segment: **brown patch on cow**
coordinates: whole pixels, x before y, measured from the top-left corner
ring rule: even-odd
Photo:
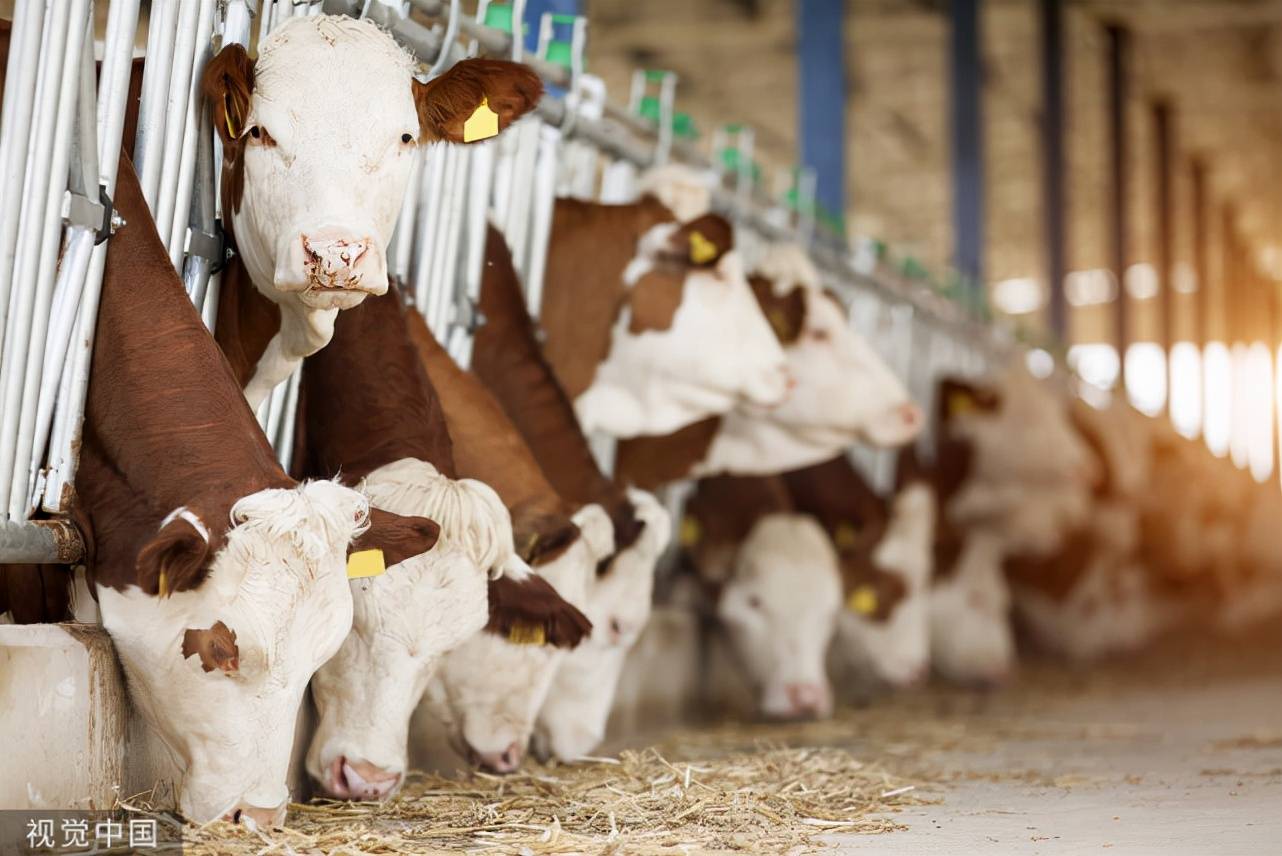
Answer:
[[[945,377],[939,381],[937,388],[937,418],[943,426],[947,426],[957,417],[969,412],[979,411],[989,413],[999,410],[1002,404],[1001,394],[994,389],[957,378]]]
[[[669,239],[668,246],[671,260],[685,266],[708,269],[716,266],[724,254],[733,249],[733,225],[721,215],[709,213],[682,224]]]
[[[515,548],[518,554],[525,562],[534,568],[558,559],[578,538],[581,531],[573,521],[561,514],[549,514],[524,505],[510,509]]]
[[[244,191],[244,152],[247,141],[245,135],[251,97],[254,84],[254,64],[243,46],[232,44],[225,47],[207,63],[201,79],[201,91],[209,106],[212,124],[223,142],[223,162],[221,188],[225,223],[231,223],[231,214],[240,210]]]
[[[609,354],[613,327],[628,296],[622,273],[637,253],[637,242],[654,225],[675,220],[674,215],[654,197],[648,196],[628,205],[608,205],[568,198],[556,199],[546,270],[541,322],[547,335],[543,351],[571,402],[592,384],[598,366]]]
[[[684,290],[684,274],[667,271],[652,270],[644,275],[635,283],[629,296],[628,306],[630,310],[628,332],[635,335],[647,332],[659,332],[669,329],[680,306]]]
[[[695,422],[667,435],[657,436],[641,436],[619,441],[616,447],[615,479],[618,484],[653,490],[669,483],[687,478],[695,465],[705,459],[714,439],[721,427],[722,417],[714,416]]]
[[[1099,554],[1098,546],[1089,532],[1083,529],[1068,534],[1060,548],[1047,556],[1016,555],[1006,557],[1003,561],[1003,569],[1007,578],[1016,584],[1039,591],[1054,601],[1061,602],[1066,599],[1082,579],[1089,568],[1091,560]]]
[[[220,620],[207,629],[199,629],[189,628],[184,632],[181,649],[184,660],[197,654],[203,671],[207,672],[220,671],[229,675],[239,671],[239,651],[236,642],[236,633]]]
[[[122,155],[114,204],[128,222],[109,241],[99,313],[100,329],[112,334],[95,337],[80,463],[75,485],[79,510],[94,541],[96,558],[90,568],[90,582],[122,590],[135,583],[157,593],[162,566],[171,592],[198,585],[204,574],[196,554],[215,555],[224,542],[232,504],[245,496],[267,488],[289,488],[295,484],[282,472],[227,362],[209,334],[180,282],[148,211],[131,163]],[[209,528],[209,545],[190,540],[198,535],[184,521],[156,533],[164,514],[184,505]]]
[[[536,73],[523,64],[491,59],[467,59],[457,63],[444,73],[425,84],[412,80],[413,95],[420,123],[420,141],[444,140],[455,143],[464,143],[464,125],[484,99],[497,115],[500,132],[536,106],[543,92],[542,82]]]
[[[839,554],[839,566],[847,608],[869,621],[876,623],[885,623],[892,617],[897,607],[909,594],[908,586],[901,572],[882,568],[872,563],[866,553],[847,552]],[[871,611],[862,611],[865,597],[871,607]]]
[[[488,230],[479,308],[486,320],[475,335],[471,370],[481,379],[521,435],[557,493],[575,509],[594,502],[606,509],[614,525],[615,546],[619,551],[634,544],[644,526],[624,492],[601,472],[579,425],[571,401],[555,377],[541,345],[506,244],[501,234],[491,226]]]
[[[373,549],[382,550],[385,567],[389,567],[432,550],[439,538],[439,525],[431,519],[415,516],[401,515],[371,507],[369,519],[370,527],[352,542],[351,552]]]
[[[519,580],[503,576],[488,583],[489,617],[485,632],[515,641],[533,641],[541,638],[542,643],[560,648],[573,648],[590,635],[592,627],[590,620],[572,604],[562,598],[546,580],[536,575],[532,574]]]
[[[776,295],[773,281],[757,275],[751,275],[749,279],[749,283],[760,307],[780,343],[786,346],[795,343],[801,336],[806,320],[806,301],[805,290],[798,285],[782,296]]]
[[[491,394],[476,376],[461,369],[435,339],[421,315],[412,309],[408,314],[410,336],[423,366],[440,397],[449,431],[454,440],[454,456],[459,475],[483,481],[495,490],[514,517],[514,534],[518,544],[532,544],[536,549],[538,539],[558,533],[550,543],[568,545],[579,532],[569,517],[568,508],[552,486],[520,434]],[[537,529],[524,528],[537,522]]]
[[[732,247],[733,228],[724,218],[714,214],[708,214],[684,224],[674,232],[667,242],[667,251],[654,260],[654,266],[637,280],[626,296],[629,317],[628,332],[635,335],[647,332],[660,332],[670,329],[682,301],[686,279],[693,270],[711,270]]]
[[[968,440],[947,435],[941,428],[936,435],[935,461],[929,466],[920,460],[917,450],[911,445],[900,450],[896,466],[896,481],[898,490],[913,482],[925,483],[931,490],[935,503],[935,533],[933,545],[933,581],[938,582],[952,578],[966,544],[966,532],[952,523],[946,511],[947,504],[963,486],[973,467],[974,449]]]
[[[718,476],[700,480],[686,505],[681,536],[683,550],[702,579],[708,578],[710,570],[724,564],[727,557],[739,548],[757,522],[767,515],[795,510],[783,478],[776,476]],[[714,578],[712,582],[725,582]]]
[[[261,293],[253,284],[241,259],[237,256],[230,260],[221,275],[215,330],[215,338],[231,366],[242,388],[250,381],[270,341],[279,332],[281,324],[279,306]]]
[[[54,623],[71,619],[70,591],[71,577],[66,567],[52,564],[9,564],[0,566],[0,613],[9,612],[14,624]]]
[[[165,596],[174,593],[197,588],[207,575],[209,563],[212,559],[209,542],[186,519],[176,518],[168,523],[142,547],[137,556],[137,584],[147,594]]]

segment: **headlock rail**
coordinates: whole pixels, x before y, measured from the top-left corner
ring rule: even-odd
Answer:
[[[456,0],[151,0],[134,159],[153,218],[190,295],[211,330],[215,321],[220,269],[227,257],[217,187],[221,148],[198,90],[203,66],[217,49],[234,42],[251,48],[290,17],[326,13],[368,17],[390,32],[435,76],[468,55],[502,56],[526,62],[551,88],[535,112],[497,140],[474,145],[421,147],[388,254],[388,275],[399,281],[453,357],[465,367],[470,361],[488,222],[503,231],[537,319],[555,198],[559,193],[616,202],[634,199],[641,171],[671,161],[706,174],[715,208],[733,221],[745,247],[783,241],[805,244],[828,286],[849,304],[852,322],[908,381],[915,399],[930,407],[929,387],[941,368],[978,372],[1015,346],[1005,330],[978,322],[959,306],[926,289],[858,270],[847,246],[815,235],[812,212],[795,213],[771,201],[751,175],[750,130],[736,129],[737,166],[732,170],[675,131],[675,75],[639,75],[628,108],[607,101],[603,82],[584,72],[587,19],[547,14],[537,23],[538,49],[530,54],[512,34],[524,32],[524,0],[507,5],[480,0],[471,16]],[[104,37],[95,46],[93,0],[32,0],[15,5],[0,131],[0,182],[12,191],[0,197],[0,562],[76,562],[82,549],[70,513],[106,244],[120,222],[111,207],[139,21],[140,0],[111,0]],[[258,418],[282,461],[290,458],[300,373],[296,372],[261,405]],[[652,82],[658,84],[658,121],[639,108]],[[889,478],[888,461],[869,451],[867,463],[877,478]]]

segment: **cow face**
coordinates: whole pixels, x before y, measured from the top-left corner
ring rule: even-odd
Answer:
[[[492,772],[505,773],[518,769],[534,728],[535,718],[547,695],[564,652],[535,641],[528,645],[481,631],[445,656],[436,676],[429,685],[425,699],[433,714],[440,719],[455,750],[474,764]],[[538,573],[566,600],[583,609],[597,564],[612,548],[610,517],[598,506],[589,504],[572,517],[583,533],[560,557],[540,567]]]
[[[305,688],[313,673],[337,650],[351,627],[352,601],[345,572],[347,545],[367,525],[368,503],[360,493],[323,480],[288,489],[267,489],[241,499],[232,508],[233,525],[201,586],[166,596],[149,595],[134,587],[123,592],[99,587],[102,621],[113,639],[129,680],[132,699],[168,747],[184,774],[179,807],[189,820],[200,822],[243,813],[262,821],[280,822],[289,795],[286,781],[296,717]],[[208,546],[201,526],[176,517],[139,553],[140,578],[166,576],[181,572],[189,556],[204,556]]]
[[[375,469],[361,485],[375,507],[398,514],[428,517],[441,524],[440,540],[434,549],[389,568],[382,576],[353,580],[354,627],[337,654],[319,671],[312,685],[321,720],[307,756],[307,770],[329,796],[345,799],[372,800],[388,797],[402,781],[406,767],[409,720],[441,658],[485,626],[487,618],[486,572],[513,556],[510,516],[491,487],[471,479],[449,480],[427,462],[408,457]]]
[[[846,579],[846,603],[839,623],[836,643],[868,672],[892,688],[915,684],[925,677],[929,667],[929,599],[934,529],[934,497],[927,486],[915,482],[904,489],[894,500],[889,525],[865,566]]]
[[[930,594],[930,645],[932,666],[941,677],[962,684],[986,688],[1001,685],[1009,679],[1014,662],[1014,642],[1010,624],[1010,595],[1002,570],[1003,549],[1000,540],[981,533],[968,533],[954,569],[936,569],[945,576],[936,580]]]
[[[835,629],[841,596],[837,557],[828,536],[812,518],[792,514],[768,514],[755,524],[735,555],[731,577],[721,589],[716,615],[725,628],[736,656],[759,693],[759,710],[766,717],[788,719],[830,716],[833,696],[825,672],[825,654]]]
[[[412,78],[413,59],[373,23],[339,15],[291,18],[271,33],[253,63],[239,46],[228,46],[208,64],[202,84],[224,145],[224,196],[241,256],[256,287],[286,310],[299,314],[348,308],[387,290],[386,248],[404,196],[416,147],[430,141],[469,142],[492,135],[535,105],[542,88],[533,72],[515,63],[467,59],[425,85]],[[328,341],[322,326],[311,345],[313,351]]]
[[[685,224],[663,223],[652,227],[639,241],[638,252],[624,273],[627,294],[613,329],[609,354],[597,367],[592,383],[575,401],[576,411],[586,431],[600,430],[617,437],[666,434],[704,418],[728,412],[742,401],[768,407],[780,404],[787,394],[788,380],[784,354],[749,289],[740,257],[731,249],[731,227],[722,217],[707,215]]]
[[[655,567],[659,557],[667,545],[671,531],[669,515],[651,494],[632,489],[628,494],[644,527],[636,542],[613,557],[606,572],[596,578],[589,593],[585,611],[594,626],[590,639],[563,657],[537,720],[534,741],[536,752],[543,757],[553,756],[568,763],[592,752],[604,737],[605,729],[624,662],[649,619]]]

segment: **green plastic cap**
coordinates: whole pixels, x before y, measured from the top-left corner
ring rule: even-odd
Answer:
[[[673,131],[674,135],[680,138],[693,140],[698,138],[699,133],[692,117],[688,113],[679,112],[674,115],[673,126]]]
[[[571,69],[573,57],[572,45],[568,42],[554,40],[547,43],[546,60],[549,62],[567,69]]]
[[[660,100],[655,96],[645,96],[641,99],[638,109],[638,115],[645,119],[658,123],[660,121],[661,113]]]
[[[513,26],[513,7],[507,4],[493,3],[487,7],[484,22],[485,26],[511,33]]]

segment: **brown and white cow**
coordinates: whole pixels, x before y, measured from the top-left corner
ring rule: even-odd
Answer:
[[[825,670],[825,657],[835,630],[841,603],[841,580],[836,551],[822,527],[812,516],[796,513],[782,478],[721,476],[700,480],[687,503],[680,531],[684,555],[714,603],[713,612],[724,631],[735,659],[757,694],[757,710],[766,717],[790,719],[830,715],[833,695]]]
[[[289,794],[285,783],[296,715],[307,683],[314,671],[337,650],[351,626],[352,606],[345,569],[349,543],[371,525],[368,503],[359,493],[328,480],[297,484],[280,469],[226,362],[182,289],[150,217],[132,166],[122,157],[115,202],[127,222],[109,242],[76,490],[75,512],[88,542],[87,572],[130,685],[131,699],[164,742],[183,774],[179,807],[191,821],[247,816],[263,824],[281,820]],[[430,550],[438,529],[429,519],[391,520],[388,541],[416,554]]]
[[[426,84],[413,79],[414,60],[385,32],[368,20],[322,15],[288,19],[261,44],[256,62],[240,46],[227,46],[207,64],[201,85],[223,144],[222,194],[224,217],[254,286],[278,306],[278,328],[264,350],[253,355],[254,370],[244,390],[254,408],[308,356],[328,343],[338,311],[358,305],[367,295],[383,294],[387,287],[386,248],[405,193],[416,147],[433,142],[470,143],[467,121],[480,111],[501,130],[534,106],[542,93],[538,76],[521,64],[483,59],[466,59]]]
[[[598,504],[587,504],[572,512],[552,488],[524,441],[480,379],[460,368],[432,336],[421,316],[410,312],[410,331],[423,365],[440,396],[453,441],[458,471],[483,478],[496,489],[512,512],[516,541],[536,570],[569,603],[584,609],[599,564],[615,550],[610,517]],[[453,748],[473,762],[495,772],[511,772],[520,765],[542,706],[564,653],[558,647],[573,648],[594,629],[588,619],[576,612],[577,621],[557,638],[539,627],[536,633],[476,634],[446,656],[424,699],[434,715],[443,723]],[[561,531],[569,524],[571,532],[566,538]]]
[[[844,454],[824,463],[782,474],[796,510],[816,517],[834,544],[840,563],[843,603],[830,659],[839,674],[852,675],[861,685],[871,678],[897,688],[924,680],[929,670],[929,594],[933,555],[934,501],[927,485],[911,480],[890,500],[879,497]]]
[[[742,400],[769,407],[781,403],[788,389],[784,355],[749,290],[740,257],[733,251],[731,226],[724,218],[710,214],[684,223],[654,197],[645,197],[633,204],[608,205],[565,198],[556,201],[546,270],[541,322],[546,332],[545,352],[587,433],[600,432],[621,438],[670,432],[698,420],[730,410]]]
[[[563,656],[538,718],[535,744],[538,751],[569,761],[591,752],[602,738],[624,660],[649,619],[655,564],[669,542],[670,517],[653,496],[636,490],[626,492],[601,472],[578,423],[572,405],[545,358],[505,242],[495,229],[488,234],[481,293],[481,310],[486,320],[477,333],[473,353],[473,368],[516,426],[559,496],[575,509],[595,502],[609,512],[614,530],[614,554],[600,564],[588,592],[584,609],[594,626],[587,642]]]

